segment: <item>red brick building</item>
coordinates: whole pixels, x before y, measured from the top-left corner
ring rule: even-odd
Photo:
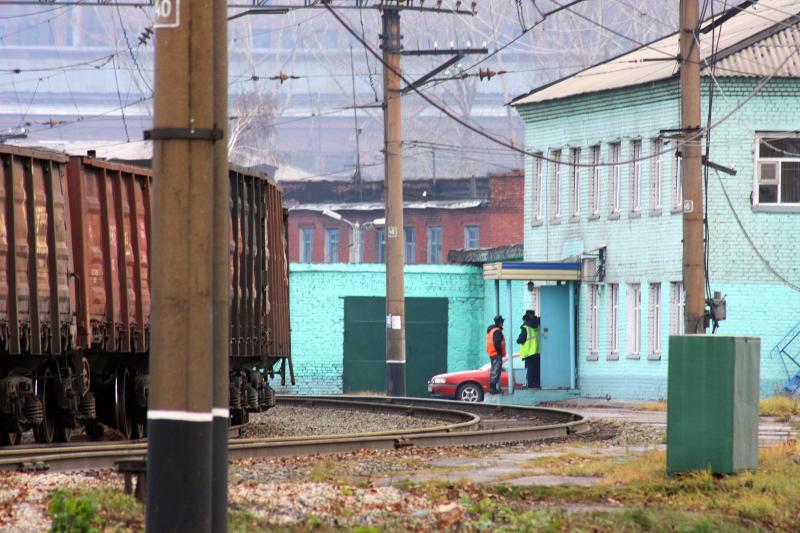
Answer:
[[[406,263],[411,264],[446,263],[449,250],[462,249],[489,248],[522,242],[523,233],[524,178],[521,171],[488,175],[484,177],[412,180],[404,181],[405,208],[404,217]],[[383,181],[368,181],[358,184],[349,180],[307,179],[279,182],[284,189],[284,205],[289,208],[289,259],[294,262],[380,262],[385,261],[385,232],[379,220],[384,217]],[[357,240],[356,231],[361,237],[361,258],[356,258]],[[334,217],[322,213],[329,209]],[[343,220],[335,220],[338,214]]]

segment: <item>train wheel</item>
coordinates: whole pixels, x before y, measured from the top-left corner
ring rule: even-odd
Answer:
[[[7,431],[0,431],[0,445],[6,446],[17,445],[21,443],[22,431],[15,431],[11,432]]]
[[[54,430],[54,438],[56,442],[65,443],[70,442],[72,434],[72,428],[65,426],[60,423],[56,423]]]
[[[43,411],[43,421],[33,427],[34,438],[37,443],[43,443],[48,444],[53,442],[54,438],[56,422],[54,412],[52,405],[53,387],[52,374],[48,368],[42,377],[38,378],[36,382],[36,394],[41,402]]]
[[[129,394],[131,391],[130,383],[131,381],[129,372],[127,368],[122,367],[117,370],[115,380],[115,396],[114,400],[115,406],[115,419],[117,432],[126,440],[130,439],[132,435],[132,423],[129,406]]]

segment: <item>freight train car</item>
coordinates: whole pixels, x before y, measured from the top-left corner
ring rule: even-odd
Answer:
[[[103,425],[112,427],[124,438],[144,436],[148,393],[148,359],[150,323],[150,256],[152,172],[146,168],[113,163],[90,157],[68,157],[58,154],[0,145],[0,445],[18,442],[22,433],[31,428],[36,442],[69,441],[73,429],[84,427],[90,436],[100,435]],[[233,422],[246,422],[248,412],[265,410],[274,404],[274,394],[266,379],[278,375],[283,383],[291,369],[289,327],[286,219],[280,188],[265,175],[232,166],[230,171],[231,197],[231,284],[230,405]]]

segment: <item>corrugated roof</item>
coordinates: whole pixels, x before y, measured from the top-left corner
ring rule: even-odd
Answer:
[[[344,211],[383,211],[385,207],[384,202],[360,202],[356,203],[322,204],[299,204],[287,206],[290,211],[299,211],[301,210],[322,212],[327,209],[339,212]],[[452,210],[467,209],[479,207],[483,204],[483,200],[455,200],[449,201],[442,200],[438,201],[414,202],[404,202],[404,209],[439,209]]]
[[[711,33],[702,34],[700,40],[700,55],[716,65],[715,76],[720,77],[744,76],[758,77],[770,74],[790,55],[795,54],[776,76],[782,77],[800,77],[800,53],[798,55],[800,7],[797,0],[762,0],[744,9],[735,7],[730,9],[739,10],[737,14],[719,23],[725,13],[706,23],[704,29],[717,21],[716,36],[719,40],[718,53],[711,58]],[[669,59],[679,56],[679,36],[677,32],[666,37],[547,85],[514,99],[510,104],[515,106],[548,101],[588,93],[637,85],[669,78],[678,74],[677,61]]]

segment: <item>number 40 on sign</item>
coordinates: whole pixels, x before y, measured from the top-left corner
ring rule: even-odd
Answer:
[[[180,26],[180,0],[156,0],[155,5],[155,21],[153,27],[156,28],[174,28]]]

